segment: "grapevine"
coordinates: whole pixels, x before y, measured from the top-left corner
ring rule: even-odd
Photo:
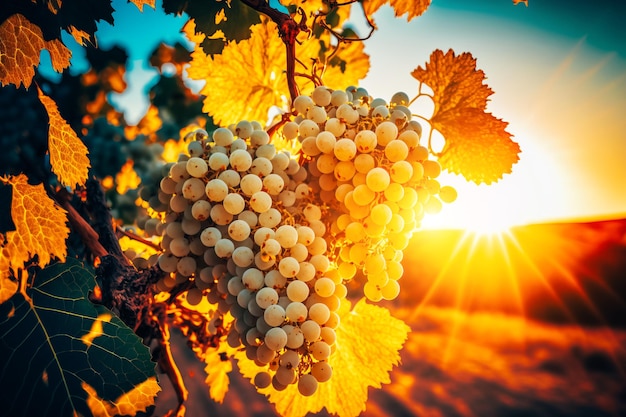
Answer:
[[[243,375],[284,414],[288,413],[280,399],[295,405],[294,415],[327,409],[332,414],[355,415],[364,409],[369,385],[379,387],[397,361],[410,328],[376,303],[397,299],[402,286],[404,252],[424,219],[456,200],[456,190],[438,179],[443,170],[459,173],[476,182],[497,181],[518,160],[519,146],[511,140],[504,122],[485,112],[489,88],[472,55],[435,51],[429,63],[411,73],[420,84],[416,98],[399,91],[387,99],[372,96],[359,84],[370,64],[362,46],[377,29],[372,16],[384,2],[287,1],[279,8],[264,0],[243,0],[230,3],[164,0],[163,9],[170,13],[188,12],[190,19],[182,30],[194,45],[191,53],[161,45],[150,58],[157,69],[168,63],[177,72],[171,79],[163,75],[151,93],[152,106],[138,126],[129,126],[107,101],[106,91],[124,91],[124,52],[117,49],[99,56],[97,48],[89,49],[92,69],[81,76],[64,75],[59,86],[30,71],[39,64],[39,51],[48,49],[56,72],[70,66],[69,51],[62,43],[60,31],[65,29],[80,45],[95,44],[96,20],[113,21],[110,0],[101,0],[85,19],[71,2],[45,1],[12,5],[0,14],[0,82],[3,86],[0,104],[22,106],[4,114],[2,143],[15,151],[1,155],[0,200],[12,214],[0,231],[0,335],[11,337],[15,331],[40,334],[12,323],[40,313],[40,294],[50,295],[44,310],[66,315],[88,327],[51,334],[81,342],[65,352],[48,339],[40,342],[52,359],[76,356],[95,364],[69,385],[47,400],[24,407],[24,414],[49,415],[58,409],[84,415],[119,415],[152,414],[158,386],[155,364],[171,379],[178,404],[168,415],[184,415],[188,393],[170,347],[171,328],[179,329],[198,358],[206,363],[207,383],[227,379],[235,359]],[[369,374],[356,382],[355,397],[345,411],[332,401],[343,394],[335,389],[352,377],[350,369],[363,367],[361,350],[373,349],[368,343],[356,346],[352,339],[368,326],[389,331]],[[16,413],[27,381],[0,391],[0,402],[12,402],[8,413]],[[409,20],[422,14],[431,2],[392,4],[397,15],[407,12]],[[433,100],[435,111],[430,118],[412,113],[411,103],[426,96]],[[347,25],[348,15],[358,7],[369,32],[361,37]],[[221,79],[194,94],[184,85],[184,70],[191,79],[206,80]],[[35,363],[29,376],[48,382],[48,366]],[[436,129],[447,137],[440,153],[432,150],[431,137]],[[78,279],[70,308],[58,292]],[[119,387],[112,391],[99,375],[108,372],[117,376]],[[131,371],[110,358],[118,355],[141,364]],[[0,354],[11,357],[25,351],[0,343]],[[223,382],[211,396],[221,403],[226,392]],[[5,381],[14,361],[0,367],[0,383]],[[114,350],[119,326],[125,341]],[[46,319],[34,327],[47,335]],[[140,9],[155,2],[132,0]],[[15,63],[24,52],[23,70]],[[28,40],[32,50],[18,49]],[[263,121],[269,110],[279,114]],[[465,114],[476,118],[465,126]],[[485,158],[467,158],[471,151]],[[55,291],[41,290],[51,282]]]
[[[411,117],[406,93],[396,93],[389,102],[370,97],[365,89],[332,90],[320,85],[309,95],[298,95],[277,137],[293,149],[295,154],[277,148],[258,122],[241,121],[226,128],[219,127],[210,134],[201,128],[186,134],[187,153],[180,155],[177,162],[165,165],[157,194],[149,198],[152,209],[161,214],[145,222],[147,234],[162,236],[158,266],[168,275],[157,282],[157,288],[165,293],[180,285],[187,289],[181,295],[191,307],[207,301],[211,308],[214,334],[225,339],[232,348],[245,348],[247,356],[260,366],[254,383],[261,389],[270,384],[279,391],[295,383],[303,396],[314,395],[318,383],[329,381],[333,369],[328,363],[340,321],[337,311],[350,297],[348,286],[354,279],[369,301],[393,300],[401,290],[398,281],[403,276],[402,254],[424,214],[436,214],[444,201],[453,202],[456,192],[435,179],[442,170],[420,143],[421,125]]]

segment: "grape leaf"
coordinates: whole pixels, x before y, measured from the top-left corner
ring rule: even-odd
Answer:
[[[328,9],[328,0],[280,0],[280,2],[283,6],[294,9],[298,8],[302,9],[307,17],[315,17],[320,10]],[[334,27],[342,25],[350,16],[351,4],[346,2],[340,6],[336,7],[334,12],[328,13],[331,14],[336,15],[337,19],[330,24],[330,26]],[[329,23],[329,19],[326,19],[326,23]]]
[[[155,9],[155,4],[156,0],[127,0],[130,2],[136,5],[141,12],[143,12],[143,5],[147,5]]]
[[[192,20],[183,28],[188,37],[197,44],[193,52],[188,74],[190,78],[200,80],[209,80],[200,93],[205,96],[203,110],[213,117],[214,122],[219,125],[226,125],[245,119],[266,122],[268,111],[272,106],[286,107],[288,101],[289,93],[285,72],[286,62],[285,46],[278,35],[276,24],[264,18],[261,23],[253,26],[250,39],[228,43],[220,55],[209,57],[198,45],[205,35],[197,34]],[[336,56],[338,61],[335,65],[329,64],[322,79],[327,86],[333,88],[343,88],[347,85],[355,84],[366,75],[369,68],[369,58],[363,51],[363,45],[355,43],[352,45],[342,46]],[[322,45],[319,39],[311,38],[296,47],[298,60],[308,64],[319,57]],[[311,91],[313,87],[311,83],[302,85],[302,94]]]
[[[217,1],[195,0],[163,0],[163,7],[166,12],[180,14],[184,12],[194,21],[199,31],[208,36],[201,41],[200,45],[206,54],[220,54],[225,45],[225,41],[240,41],[251,37],[251,27],[261,21],[259,13],[247,6],[241,1]],[[222,39],[211,35],[220,33],[225,37]]]
[[[56,103],[38,88],[39,97],[47,112],[49,117],[49,139],[48,146],[52,171],[58,176],[59,180],[62,184],[73,188],[77,184],[83,185],[87,179],[90,162],[87,156],[88,150],[84,144],[78,137],[74,131],[59,113]]]
[[[215,348],[210,348],[203,352],[203,358],[206,364],[204,369],[207,375],[205,382],[209,388],[209,393],[211,398],[218,403],[222,403],[227,392],[228,392],[230,379],[228,375],[233,369],[231,359],[238,350],[229,346],[225,339]]]
[[[362,0],[362,4],[366,15],[371,16],[383,5],[389,5],[394,9],[394,13],[397,18],[407,13],[407,22],[419,16],[427,10],[432,0]]]
[[[31,22],[24,16],[20,14],[14,14],[0,25],[0,74],[0,84],[5,85],[11,83],[19,87],[22,83],[27,89],[30,85],[34,74],[34,68],[39,65],[41,49],[48,49],[54,70],[61,73],[70,63],[71,52],[58,38],[46,41],[40,28]]]
[[[94,275],[78,261],[70,258],[66,263],[56,263],[33,273],[33,286],[26,290],[26,298],[20,291],[0,306],[0,371],[0,400],[5,416],[56,416],[93,415],[89,407],[94,407],[94,397],[100,399],[104,407],[117,405],[123,413],[132,415],[150,405],[157,390],[154,364],[150,359],[149,351],[131,329],[104,307],[92,304],[87,297],[96,284]],[[99,317],[102,335],[92,333]],[[93,338],[85,344],[85,334]]]
[[[9,273],[10,267],[10,255],[5,248],[0,248],[0,304],[4,303],[4,302],[10,298],[17,292],[18,286],[17,282],[11,278]]]
[[[505,130],[507,123],[485,112],[488,100],[493,91],[483,82],[486,78],[484,72],[476,69],[476,60],[469,52],[456,56],[451,48],[445,55],[441,50],[434,50],[425,68],[418,66],[411,74],[414,78],[430,87],[433,91],[434,111],[430,121],[433,129],[438,131],[445,137],[445,145],[439,156],[439,161],[443,167],[451,172],[463,175],[466,179],[479,183],[489,183],[499,180],[503,174],[511,172],[513,166],[519,159],[520,146],[511,139],[511,135]]]
[[[387,309],[369,304],[362,298],[351,311],[347,307],[341,317],[341,322],[337,330],[336,350],[328,360],[333,369],[333,376],[329,381],[319,384],[317,392],[308,398],[299,394],[297,385],[290,385],[283,391],[277,391],[271,386],[258,391],[267,396],[282,416],[299,417],[318,412],[325,408],[331,413],[341,417],[356,416],[365,410],[369,387],[381,388],[382,384],[390,382],[389,372],[393,366],[399,363],[399,351],[406,340],[410,329],[404,322],[391,316]],[[239,352],[235,355],[240,369],[245,378],[253,379],[259,369],[254,362],[246,358],[245,353]]]
[[[370,67],[369,55],[364,52],[364,42],[349,42],[340,44],[337,51],[329,62],[324,70],[322,78],[324,85],[332,89],[343,89],[350,85],[358,85],[360,80],[366,77]],[[312,38],[304,43],[300,49],[305,49],[307,43],[314,43],[318,44],[318,48],[314,49],[303,55],[310,57],[315,53],[319,54],[319,42]],[[314,86],[310,83],[302,85],[301,90],[301,94],[308,94],[313,90]]]
[[[55,256],[63,261],[66,256],[66,248],[65,241],[69,234],[69,230],[66,224],[67,219],[65,210],[55,205],[54,201],[48,197],[42,183],[35,186],[28,184],[26,175],[21,174],[15,177],[0,177],[0,182],[12,185],[11,216],[15,224],[16,230],[8,232],[4,235],[0,235],[0,278],[2,293],[6,293],[15,286],[8,281],[11,268],[14,272],[25,266],[23,265],[37,254],[39,266],[46,266]],[[3,295],[0,302],[6,301]]]
[[[145,409],[154,404],[154,398],[161,389],[155,376],[150,376],[145,381],[138,384],[128,392],[124,393],[114,401],[106,400],[99,397],[96,390],[84,381],[80,384],[88,395],[87,400],[87,404],[91,411],[94,417],[113,417],[121,415],[134,415],[138,412],[147,410]]]

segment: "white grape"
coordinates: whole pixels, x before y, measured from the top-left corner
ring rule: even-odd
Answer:
[[[197,178],[189,178],[183,183],[182,193],[185,198],[191,201],[196,201],[204,196],[204,183],[201,179]]]
[[[303,302],[308,297],[309,293],[309,288],[307,284],[302,281],[296,280],[289,283],[286,290],[286,294],[289,299],[293,302]]]
[[[264,315],[264,319],[268,325],[276,327],[282,325],[286,318],[286,313],[283,307],[278,304],[272,304],[265,308]]]
[[[251,229],[248,223],[242,220],[234,220],[229,224],[228,229],[229,236],[234,240],[240,242],[246,239],[250,234]]]
[[[274,327],[268,331],[265,335],[264,340],[265,345],[270,349],[274,351],[278,351],[284,348],[287,342],[287,335],[285,331],[280,327]]]
[[[263,185],[267,191],[271,195],[278,195],[283,189],[285,184],[283,178],[279,175],[272,173],[263,178]]]
[[[229,159],[229,163],[233,170],[240,172],[247,171],[251,167],[252,163],[252,158],[247,150],[239,149],[231,152]]]
[[[265,310],[271,305],[277,304],[279,296],[275,289],[268,287],[262,287],[256,294],[256,301],[259,306],[260,307]]]
[[[229,165],[229,157],[225,154],[220,152],[212,153],[208,160],[208,164],[210,169],[214,171],[221,171],[227,169]]]
[[[285,310],[287,320],[294,322],[303,322],[307,317],[308,313],[308,309],[303,303],[299,302],[291,302]]]
[[[281,213],[275,208],[271,208],[266,211],[258,215],[258,220],[260,225],[269,228],[273,228],[280,224],[282,217]]]
[[[332,376],[333,370],[329,363],[324,361],[319,361],[321,362],[316,362],[312,364],[311,369],[311,375],[319,382],[325,382],[329,380]]]
[[[306,396],[310,396],[314,394],[317,390],[318,386],[318,381],[315,377],[310,374],[306,374],[299,377],[298,383],[298,391],[301,395]]]
[[[192,177],[201,178],[208,172],[208,167],[207,162],[203,159],[199,157],[191,157],[186,163],[186,167],[187,171]]]
[[[222,202],[224,209],[229,213],[233,215],[240,214],[245,208],[245,202],[244,198],[240,195],[236,193],[228,193],[224,198]]]
[[[272,199],[270,195],[264,191],[258,191],[251,195],[249,202],[250,206],[254,211],[258,213],[262,213],[268,210],[272,205]]]
[[[241,178],[240,185],[239,183],[241,189],[245,195],[250,196],[256,192],[261,191],[263,186],[262,180],[258,175],[252,174],[247,174]]]
[[[264,283],[264,273],[256,268],[248,268],[242,276],[242,282],[247,289],[253,291],[258,290],[263,287]]]
[[[226,239],[222,238],[217,241],[214,247],[216,255],[221,258],[227,258],[231,256],[235,248],[233,243],[230,239]]]
[[[211,201],[220,202],[229,194],[228,186],[225,182],[220,179],[215,178],[209,181],[206,185],[204,190],[207,196]]]

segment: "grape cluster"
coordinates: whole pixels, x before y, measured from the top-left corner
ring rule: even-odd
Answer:
[[[334,347],[339,307],[348,294],[347,283],[357,277],[364,277],[363,293],[371,300],[392,299],[398,295],[403,250],[425,213],[435,213],[457,196],[453,188],[439,185],[440,164],[430,159],[428,149],[420,145],[421,125],[411,117],[406,94],[398,93],[388,102],[370,97],[364,89],[333,90],[318,86],[310,96],[302,95],[293,100],[294,111],[280,133],[299,148],[299,158],[275,146],[258,123],[245,121],[208,133],[201,128],[187,134],[188,154],[181,154],[177,162],[162,167],[157,189],[139,193],[159,215],[142,224],[147,234],[162,236],[158,266],[169,274],[157,284],[161,291],[186,287],[186,302],[195,305],[204,299],[217,306],[218,316],[229,312],[234,318],[226,339],[233,348],[244,344],[247,356],[260,367],[253,383],[260,388],[271,385],[279,391],[295,383],[302,395],[310,395],[333,374],[329,359]]]
[[[278,390],[296,382],[302,394],[310,395],[316,391],[317,383],[329,380],[332,370],[327,361],[335,338],[335,328],[340,321],[336,311],[348,291],[341,281],[324,276],[331,266],[327,255],[326,226],[321,219],[325,209],[312,203],[314,199],[307,184],[308,173],[288,152],[276,150],[267,133],[256,123],[242,121],[231,129],[217,128],[210,137],[205,131],[196,129],[188,146],[189,155],[181,155],[178,162],[170,165],[167,175],[162,180],[155,200],[149,201],[152,208],[163,211],[162,221],[156,218],[147,220],[144,226],[147,233],[162,235],[162,252],[158,261],[159,267],[170,274],[158,283],[159,289],[167,291],[176,285],[188,282],[193,284],[186,294],[186,301],[192,305],[200,302],[206,292],[209,301],[224,315],[228,310],[235,319],[227,339],[232,346],[246,345],[247,356],[268,369],[258,373],[255,383],[260,387],[272,384]]]
[[[365,296],[372,301],[395,299],[401,290],[398,281],[403,274],[402,260],[403,252],[425,213],[432,214],[439,212],[443,202],[452,202],[456,197],[456,192],[451,186],[441,186],[437,178],[441,172],[439,162],[429,159],[429,150],[420,144],[422,128],[419,122],[413,119],[408,107],[409,99],[405,93],[396,93],[388,104],[384,99],[370,97],[365,89],[352,87],[345,90],[330,90],[323,86],[315,89],[310,96],[301,95],[295,99],[293,104],[298,116],[284,125],[282,133],[287,139],[299,139],[305,160],[303,165],[309,174],[308,184],[324,205],[330,207],[329,240],[339,276],[345,283],[361,272],[366,278],[363,288]]]

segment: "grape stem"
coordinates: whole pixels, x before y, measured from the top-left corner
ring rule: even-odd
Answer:
[[[288,87],[292,102],[299,94],[299,90],[295,80],[295,68],[296,58],[295,47],[297,35],[302,31],[309,32],[304,13],[300,8],[298,12],[301,16],[301,21],[297,22],[293,17],[270,6],[266,0],[240,0],[246,5],[267,16],[277,24],[280,37],[285,45],[286,49],[286,72]]]
[[[161,251],[161,247],[158,245],[150,241],[139,236],[132,232],[128,231],[124,229],[118,225],[116,228],[116,233],[127,237],[131,239],[139,242],[149,247],[158,251]]]

